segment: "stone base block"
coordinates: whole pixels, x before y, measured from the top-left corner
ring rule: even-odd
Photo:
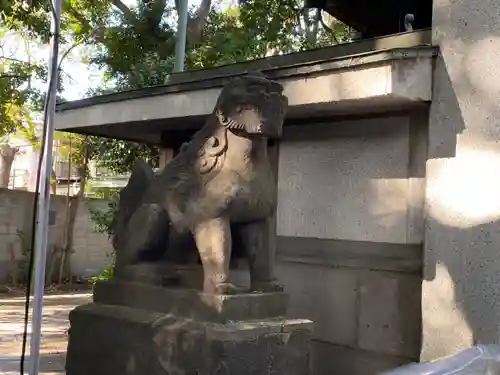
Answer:
[[[181,265],[158,262],[160,263],[146,263],[124,267],[122,278],[123,281],[134,282],[145,284],[167,287],[172,287],[181,286],[184,288],[201,290],[203,285],[203,270],[202,266],[198,264]]]
[[[171,314],[137,309],[124,306],[97,304],[92,303],[78,307],[70,313],[70,326],[66,368],[67,375],[262,375],[311,375],[310,348],[312,323],[307,320],[289,320],[282,318],[219,322],[209,322],[196,320]]]
[[[230,321],[253,320],[281,317],[285,315],[288,297],[284,292],[266,293],[251,293],[228,295],[208,294],[193,290],[169,288],[139,283],[116,281],[99,281],[94,288],[94,302],[98,304],[129,307],[162,313],[168,313],[178,316],[195,320],[222,323]]]

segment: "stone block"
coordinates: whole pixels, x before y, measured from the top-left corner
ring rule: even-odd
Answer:
[[[387,371],[408,363],[410,360],[396,356],[388,355],[345,346],[335,345],[325,342],[312,340],[312,351],[313,373],[319,375],[378,375],[385,371]]]
[[[276,318],[221,323],[205,322],[163,313],[110,305],[88,304],[76,308],[70,314],[70,326],[66,366],[66,375],[144,375],[298,375],[311,375],[311,322],[307,320],[291,320]]]
[[[351,270],[337,269],[308,264],[296,264],[284,262],[277,266],[277,272],[278,278],[284,285],[285,290],[289,291],[290,298],[289,309],[289,316],[298,316],[310,319],[315,322],[315,339],[337,344],[355,346],[356,342],[358,305],[357,274]]]
[[[128,307],[162,313],[170,313],[178,316],[202,321],[221,322],[270,318],[285,316],[288,299],[286,293],[258,293],[227,295],[210,294],[202,293],[196,290],[191,290],[168,288],[137,283],[117,281],[99,281],[94,288],[94,303]]]
[[[400,356],[404,358],[417,359],[419,354],[420,346],[421,325],[415,323],[420,321],[419,317],[420,311],[420,281],[418,276],[385,274],[370,272],[360,279],[360,296],[358,322],[358,346],[362,349],[385,354]]]
[[[285,127],[280,148],[278,183],[277,234],[281,236],[317,238],[332,238],[359,241],[392,242],[405,243],[407,234],[407,202],[409,146],[409,118],[404,116],[395,116],[382,118],[370,118],[360,120],[331,123],[315,124],[314,129],[308,131],[298,126]]]
[[[8,215],[10,210],[9,209],[9,208],[4,205],[0,205],[0,216],[4,216]]]
[[[197,264],[185,265],[171,264],[170,263],[146,263],[124,267],[123,272],[122,280],[152,285],[169,287],[182,285],[185,289],[194,289],[201,290],[203,287],[203,270],[202,266]]]

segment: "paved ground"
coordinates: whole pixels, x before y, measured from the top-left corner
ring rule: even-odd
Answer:
[[[64,374],[65,353],[67,343],[68,313],[75,306],[89,302],[91,298],[91,294],[75,293],[74,294],[54,295],[46,296],[44,300],[44,307],[40,363],[40,373],[45,375],[56,374]],[[24,298],[13,297],[15,298],[0,298],[0,375],[10,375],[19,374],[20,354],[21,356],[24,309]],[[28,374],[28,365],[25,365],[25,374]],[[29,342],[26,350],[29,354]]]

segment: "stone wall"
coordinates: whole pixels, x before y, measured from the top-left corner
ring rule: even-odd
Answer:
[[[84,204],[79,207],[75,223],[74,253],[71,260],[72,274],[84,277],[100,274],[111,262],[110,254],[112,251],[112,246],[110,241],[106,235],[96,232],[90,217],[89,208],[89,204],[93,209],[107,210],[107,206],[108,202],[104,200],[88,199]]]
[[[17,269],[16,262],[12,259],[21,260],[23,245],[22,234],[29,234],[31,226],[34,195],[25,191],[0,189],[0,283],[4,282]],[[82,277],[98,274],[109,264],[110,260],[107,255],[112,248],[106,236],[95,232],[89,214],[88,205],[91,204],[97,208],[106,208],[107,201],[87,200],[79,207],[75,224],[74,252],[71,259],[72,275]],[[49,235],[49,247],[47,263],[50,264],[53,249],[62,243],[66,210],[66,198],[62,196],[51,196],[51,207]]]
[[[421,331],[421,284],[423,224],[427,113],[423,112],[394,116],[342,121],[285,128],[283,140],[280,144],[279,183],[277,226],[278,275],[291,297],[289,312],[291,316],[312,319],[315,323],[314,360],[315,374],[370,374],[418,359],[420,351]]]
[[[423,293],[423,342],[421,360],[427,360],[456,353],[475,344],[500,344],[500,250],[500,109],[498,102],[500,91],[500,31],[500,2],[492,0],[433,0],[433,44],[440,46],[440,54],[435,66],[429,129],[429,153],[427,167],[427,215]]]

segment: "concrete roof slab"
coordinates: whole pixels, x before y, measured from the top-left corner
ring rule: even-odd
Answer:
[[[275,65],[269,70],[261,69],[265,75],[282,83],[289,100],[288,120],[319,115],[323,116],[377,111],[431,101],[432,61],[437,49],[427,45],[414,47],[396,47],[391,49],[344,56],[335,56],[321,60],[291,65]],[[187,80],[189,72],[183,73],[186,80],[182,81],[177,77],[174,83],[159,87],[92,98],[80,101],[59,104],[56,116],[56,129],[60,130],[93,134],[147,142],[159,142],[161,131],[199,127],[206,116],[212,112],[223,84],[233,76],[244,74],[252,69],[228,72],[237,65],[208,70],[204,79],[197,71],[192,73],[198,80]],[[395,36],[392,45],[405,45],[408,41],[410,34]],[[252,68],[252,62],[243,66]],[[386,39],[384,45],[390,45]]]

